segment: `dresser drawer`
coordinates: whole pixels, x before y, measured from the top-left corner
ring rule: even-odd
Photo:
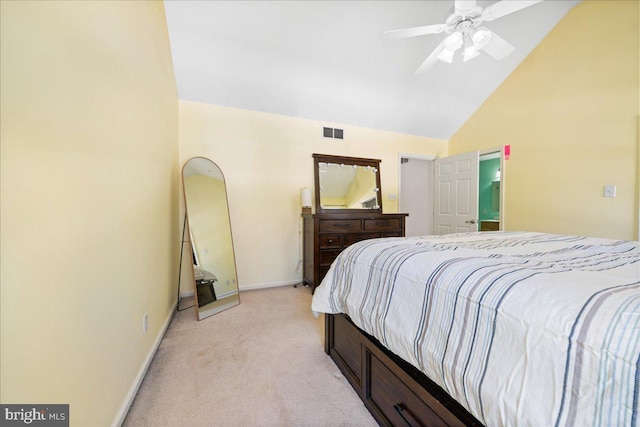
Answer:
[[[321,250],[320,253],[320,264],[323,265],[330,265],[335,259],[342,250],[343,249],[331,249],[329,250]]]
[[[342,239],[340,234],[335,234],[331,235],[319,235],[320,244],[320,248],[338,248],[342,247]]]
[[[360,233],[356,234],[343,234],[343,243],[345,248],[359,241],[382,237],[380,233]]]
[[[319,232],[345,231],[357,231],[361,230],[361,221],[358,219],[347,219],[343,220],[321,220],[319,223]]]
[[[364,227],[365,231],[374,231],[397,230],[401,230],[401,220],[397,218],[382,218],[380,219],[364,219]]]
[[[367,390],[365,391],[367,403],[372,406],[393,426],[406,426],[445,427],[450,425],[437,415],[435,411],[416,394],[412,389],[399,378],[374,354],[366,350],[368,363],[367,370]]]

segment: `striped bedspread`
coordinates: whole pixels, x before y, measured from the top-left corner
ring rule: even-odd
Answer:
[[[520,232],[482,232],[412,238],[389,238],[362,241],[344,249],[313,296],[312,311],[347,314],[357,326],[375,337],[389,349],[424,372],[487,426],[638,426],[640,391],[640,247],[638,242]]]

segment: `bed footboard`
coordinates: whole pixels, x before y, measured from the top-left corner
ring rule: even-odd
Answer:
[[[360,330],[343,314],[335,315],[325,314],[325,351],[331,357],[357,393],[367,408],[380,425],[407,426],[482,426],[482,424],[444,391],[421,372],[385,348],[374,338]]]

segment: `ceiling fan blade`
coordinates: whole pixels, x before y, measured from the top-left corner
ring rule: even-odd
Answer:
[[[484,51],[492,57],[497,60],[503,59],[512,53],[516,49],[512,45],[500,37],[494,32],[492,32],[490,41],[488,43],[482,50]]]
[[[454,9],[456,14],[461,15],[465,15],[475,8],[476,4],[476,0],[455,0],[455,5]]]
[[[420,66],[415,72],[415,74],[420,74],[425,72],[431,68],[438,60],[438,56],[445,48],[445,41],[443,40],[427,58]]]
[[[543,1],[544,0],[502,0],[485,8],[482,14],[483,21],[491,21],[515,12]]]
[[[430,25],[403,29],[387,31],[383,32],[383,38],[387,40],[395,39],[406,38],[423,35],[432,34],[437,34],[445,31],[448,27],[444,24],[437,24],[435,25]]]

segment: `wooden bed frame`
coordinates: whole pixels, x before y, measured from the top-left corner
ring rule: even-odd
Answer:
[[[391,426],[422,426],[426,427],[445,426],[483,426],[480,422],[441,388],[420,371],[385,348],[373,337],[356,327],[345,314],[330,315],[325,313],[325,352],[331,357],[353,387],[369,411],[380,425]]]

